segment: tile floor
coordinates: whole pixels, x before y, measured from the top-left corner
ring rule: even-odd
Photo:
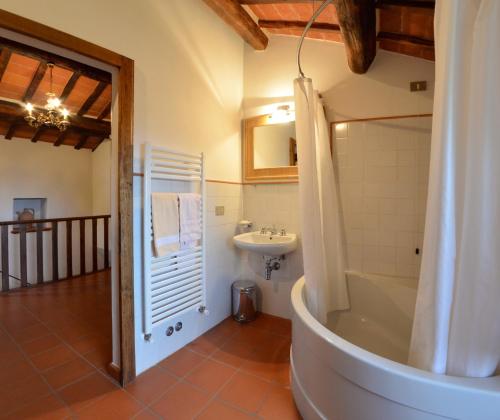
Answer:
[[[109,273],[100,273],[16,292],[0,295],[0,419],[129,419],[236,419],[254,418],[287,420],[300,418],[293,402],[289,386],[289,353],[291,329],[290,321],[263,314],[253,323],[241,326],[228,318],[195,341],[144,373],[123,390],[105,373],[105,366],[111,360],[109,286]]]

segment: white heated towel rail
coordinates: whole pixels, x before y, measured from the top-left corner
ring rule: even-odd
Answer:
[[[206,200],[204,162],[203,154],[190,154],[152,145],[146,143],[145,150],[144,181],[144,227],[144,272],[143,287],[144,309],[144,336],[147,341],[151,338],[153,327],[160,325],[165,322],[188,311],[195,311],[204,312],[206,295],[205,284],[205,206]],[[151,194],[156,191],[161,192],[200,192],[202,199],[200,219],[202,235],[202,239],[199,246],[190,249],[180,250],[163,257],[158,257],[153,256],[151,201]]]

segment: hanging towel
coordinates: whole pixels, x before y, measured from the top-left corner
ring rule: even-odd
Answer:
[[[178,194],[174,193],[162,193],[156,192],[152,194],[152,218],[154,245],[155,257],[161,257],[170,253],[179,250],[180,246],[179,233],[179,213]]]
[[[201,198],[200,194],[190,193],[179,194],[180,228],[180,239],[181,249],[187,249],[196,246],[201,239]]]

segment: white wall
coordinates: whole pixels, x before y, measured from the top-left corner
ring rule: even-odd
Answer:
[[[110,158],[108,154],[111,144],[105,143],[93,153],[89,150],[79,150],[66,146],[54,147],[52,143],[41,142],[33,143],[26,139],[5,140],[2,136],[0,140],[0,212],[0,220],[6,221],[16,219],[13,215],[13,198],[46,198],[46,218],[58,218],[86,216],[109,213],[110,187],[109,170]],[[10,276],[20,277],[19,244],[19,234],[9,234]],[[36,246],[34,234],[27,234],[28,281],[32,283],[36,282]],[[45,231],[43,235],[44,245],[44,281],[51,281],[53,277],[51,253],[52,231]],[[79,229],[77,223],[73,223],[73,274],[79,274]],[[91,251],[91,223],[87,220],[86,231],[86,262],[87,272],[92,270]],[[65,246],[59,246],[59,275],[61,279],[67,275]],[[61,222],[58,226],[58,235],[60,243],[65,244],[66,225]],[[101,245],[103,241],[102,230],[104,222],[98,221],[98,240]],[[10,287],[14,288],[20,286],[19,282],[11,278]],[[99,267],[103,267],[103,258],[100,254]]]
[[[91,152],[86,150],[75,151],[72,147],[55,147],[49,143],[41,142],[33,143],[26,139],[19,139],[5,140],[1,136],[0,141],[0,203],[0,220],[13,220],[13,198],[47,198],[46,217],[51,218],[87,216],[92,213]]]
[[[425,113],[432,110],[434,74],[434,63],[416,58],[379,50],[375,59],[368,72],[363,75],[354,74],[347,67],[344,44],[306,39],[302,51],[302,67],[307,76],[312,78],[315,88],[322,94],[327,106],[329,121],[385,115]],[[297,37],[275,36],[270,37],[268,48],[263,51],[256,51],[249,47],[245,47],[244,109],[246,117],[266,113],[277,108],[276,104],[293,102],[293,81],[298,75],[296,60]],[[429,91],[413,93],[409,91],[409,82],[416,80],[428,80]]]
[[[1,7],[90,41],[127,56],[135,61],[134,170],[140,172],[142,165],[142,143],[148,142],[194,152],[205,152],[207,177],[235,181],[241,181],[240,111],[243,92],[243,40],[200,0],[123,0],[72,2],[52,0],[49,8],[45,2],[32,1],[2,0]],[[139,371],[157,362],[174,350],[177,344],[159,342],[146,344],[142,336],[142,310],[140,289],[142,282],[141,179],[137,177],[134,181],[134,265],[136,329],[136,353]],[[217,300],[211,299],[209,303],[215,309],[195,327],[206,329],[229,314],[227,303],[220,312],[221,302],[229,298],[229,286],[227,278],[214,274],[208,278],[209,290],[217,290]],[[178,337],[182,343],[193,338],[194,326],[188,322]],[[236,251],[228,247],[218,259],[231,259]],[[165,326],[154,331],[153,337],[164,337]]]
[[[343,44],[305,39],[302,56],[302,66],[307,76],[312,78],[315,88],[322,94],[329,121],[378,116],[427,113],[432,111],[434,63],[419,59],[378,50],[377,56],[369,71],[364,75],[356,75],[348,69]],[[281,104],[293,104],[293,81],[297,76],[296,54],[297,38],[281,36],[271,36],[268,48],[264,51],[255,51],[249,47],[245,47],[244,108],[245,117],[271,113]],[[266,225],[282,226],[301,235],[296,210],[298,203],[298,188],[287,185],[276,185],[270,186],[244,186],[244,217],[255,222],[257,228]],[[278,280],[274,283],[263,280],[263,266],[250,255],[245,261],[244,274],[256,280],[263,293],[263,309],[278,316],[291,317],[289,290],[303,272],[301,254],[299,250],[288,255],[285,270],[271,273]],[[427,80],[429,88],[426,92],[410,93],[409,82],[414,80]],[[406,265],[407,270],[414,269],[415,263],[411,261]]]

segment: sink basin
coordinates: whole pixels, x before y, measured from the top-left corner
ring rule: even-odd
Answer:
[[[249,232],[234,236],[233,241],[237,247],[246,250],[255,252],[263,255],[274,256],[280,256],[294,251],[297,246],[297,238],[296,234],[286,233],[288,234],[282,236],[278,234],[272,235],[268,233],[263,234],[257,231],[258,232]]]

